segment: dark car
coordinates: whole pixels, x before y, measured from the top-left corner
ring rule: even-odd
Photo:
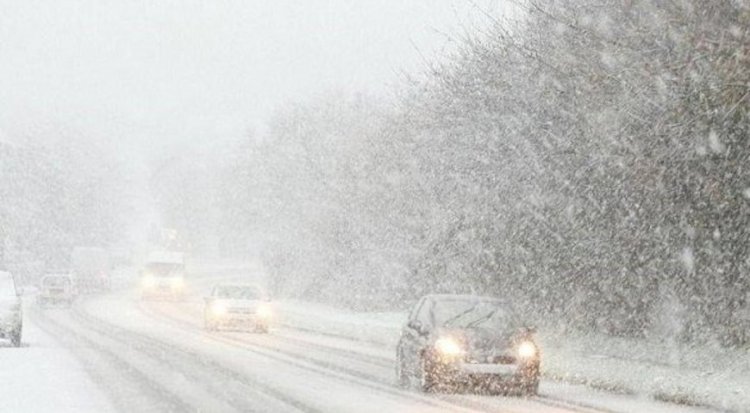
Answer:
[[[526,327],[505,301],[496,298],[465,295],[430,295],[424,297],[415,305],[403,330],[397,348],[397,380],[402,387],[418,386],[422,391],[473,389],[493,394],[517,391],[527,395],[536,395],[539,383],[540,351],[533,338],[533,329]]]

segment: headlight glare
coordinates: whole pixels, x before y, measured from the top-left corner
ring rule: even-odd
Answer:
[[[438,339],[435,343],[435,348],[441,355],[446,356],[459,356],[463,354],[464,350],[460,343],[455,339],[451,337],[443,337]]]
[[[153,276],[146,276],[141,280],[141,284],[143,288],[149,289],[155,287],[156,283],[156,281]]]
[[[533,342],[528,341],[524,341],[519,344],[518,349],[518,355],[522,358],[531,358],[537,356],[537,349]]]
[[[268,304],[263,303],[258,306],[256,312],[257,316],[264,319],[270,318],[272,314],[272,311],[270,305]]]
[[[184,286],[184,279],[181,277],[176,277],[171,279],[171,286],[176,289],[182,289]]]
[[[222,316],[226,314],[227,312],[227,307],[225,303],[221,302],[214,302],[211,306],[211,311],[213,315],[218,316]]]

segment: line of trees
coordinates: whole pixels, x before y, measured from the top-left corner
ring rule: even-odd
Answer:
[[[55,124],[29,128],[24,134],[0,137],[0,249],[2,253],[0,266],[10,270],[25,283],[35,282],[44,272],[68,269],[71,250],[77,246],[111,246],[122,237],[126,209],[122,202],[123,178],[116,163],[104,148],[93,144],[87,139]]]
[[[658,1],[586,0],[521,2],[522,18],[512,21],[488,15],[489,29],[460,38],[458,51],[413,80],[394,101],[335,94],[280,110],[262,140],[251,136],[232,150],[233,156],[216,159],[209,201],[215,214],[213,231],[224,251],[237,255],[258,247],[280,293],[367,307],[401,305],[423,293],[439,291],[484,293],[510,297],[540,319],[562,321],[571,328],[592,329],[618,335],[641,336],[666,332],[687,341],[715,340],[728,346],[750,343],[750,125],[750,3],[743,0],[700,0]],[[178,185],[161,184],[176,199],[186,196]],[[163,214],[184,213],[178,204]]]

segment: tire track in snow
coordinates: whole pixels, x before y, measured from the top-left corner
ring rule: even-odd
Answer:
[[[233,411],[298,411],[306,413],[320,413],[320,411],[258,380],[253,380],[247,375],[242,374],[207,359],[200,354],[172,343],[165,343],[156,339],[113,325],[93,316],[77,306],[73,308],[73,316],[90,328],[101,334],[122,339],[148,356],[153,358],[175,369],[180,369],[180,375],[195,383],[200,390],[188,393],[187,397],[195,399],[195,394],[203,394],[194,404],[199,404],[203,400],[210,398],[215,399],[216,403],[230,405]],[[213,408],[201,409],[201,411],[220,411]],[[267,406],[277,407],[269,410]]]
[[[120,411],[159,412],[172,412],[189,411],[191,407],[138,369],[134,367],[116,353],[103,348],[95,341],[75,329],[63,327],[61,323],[41,313],[37,308],[28,310],[29,318],[42,330],[59,341],[72,352],[74,356],[81,360],[86,370],[111,398],[114,405]]]
[[[385,379],[357,370],[335,364],[328,360],[311,357],[309,352],[304,347],[293,353],[281,349],[271,343],[265,343],[265,336],[256,337],[252,336],[236,337],[220,334],[212,334],[204,332],[199,322],[165,312],[161,306],[151,304],[147,310],[144,305],[138,306],[146,316],[153,318],[167,321],[179,328],[200,329],[201,333],[216,340],[240,346],[254,352],[258,352],[257,347],[262,347],[264,356],[269,351],[309,363],[321,368],[338,372],[377,384],[377,389],[383,391],[382,386],[386,386],[388,392],[414,398],[431,400],[433,402],[447,403],[452,408],[469,409],[485,411],[512,412],[506,403],[499,403],[493,400],[477,400],[465,395],[457,395],[439,394],[431,397],[395,388],[393,381],[389,379]],[[560,400],[548,399],[542,396],[538,396],[528,399],[503,399],[504,402],[522,402],[533,403],[547,407],[556,409],[563,412],[593,413],[612,413],[612,411]],[[292,359],[286,362],[298,363]],[[527,412],[530,410],[526,409],[518,412]],[[369,359],[370,355],[362,355]],[[313,346],[321,347],[320,343]],[[272,336],[275,340],[279,336]],[[332,351],[339,351],[335,347]],[[154,310],[160,314],[154,314]]]
[[[457,404],[394,388],[392,383],[352,369],[348,369],[326,361],[303,355],[284,352],[271,345],[245,341],[241,339],[219,334],[213,334],[203,331],[202,327],[193,323],[163,314],[157,315],[139,306],[139,308],[146,316],[159,321],[169,323],[176,327],[193,332],[209,339],[238,347],[256,354],[322,375],[362,386],[402,398],[411,400],[435,407],[460,412],[476,412],[471,407]]]

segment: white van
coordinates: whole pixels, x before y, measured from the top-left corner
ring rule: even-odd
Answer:
[[[186,287],[185,282],[185,271],[184,254],[179,252],[161,251],[157,251],[151,253],[141,272],[140,288],[142,299],[167,299],[182,300],[184,296]]]

